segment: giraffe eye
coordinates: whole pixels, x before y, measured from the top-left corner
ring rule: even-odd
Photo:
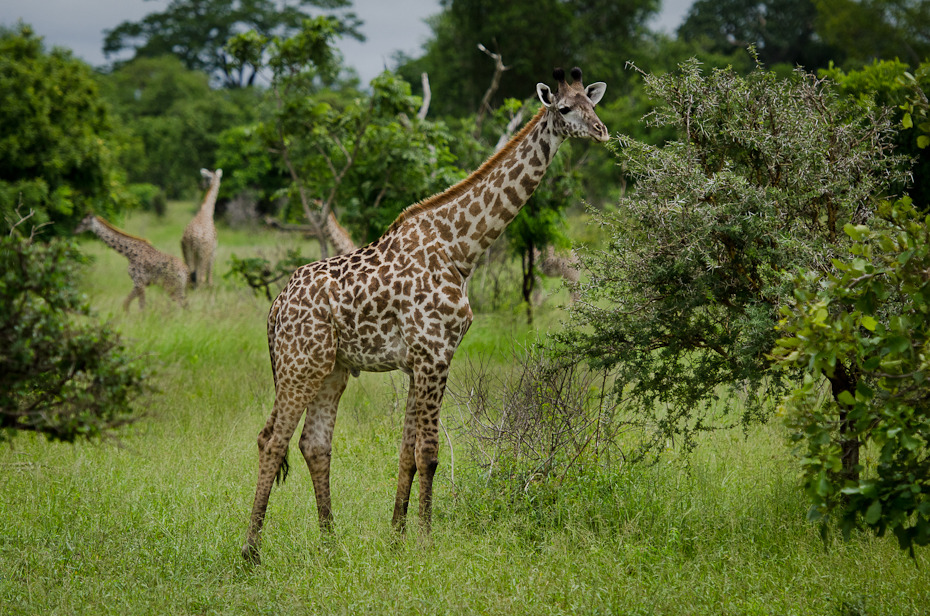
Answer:
[[[560,107],[559,110],[560,113],[564,115],[570,112],[572,108],[568,107]]]

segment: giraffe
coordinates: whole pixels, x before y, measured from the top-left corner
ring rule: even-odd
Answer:
[[[561,255],[556,252],[554,247],[549,245],[545,257],[539,249],[534,249],[534,261],[538,263],[539,271],[544,275],[550,277],[560,277],[568,284],[570,291],[570,301],[575,303],[580,297],[576,288],[572,286],[578,283],[580,275],[578,267],[580,262],[574,252],[566,256]]]
[[[355,251],[358,247],[351,238],[349,233],[338,221],[332,211],[330,211],[326,220],[324,231],[330,243],[334,248],[336,255],[344,254]]]
[[[213,173],[207,169],[201,169],[201,175],[209,180],[210,185],[198,212],[184,230],[181,242],[182,253],[186,264],[190,271],[193,286],[212,285],[213,279],[213,268],[217,244],[217,234],[213,218],[215,205],[222,176],[222,169],[216,169]]]
[[[188,279],[188,269],[179,258],[159,251],[146,240],[129,234],[115,227],[108,221],[89,213],[78,225],[75,230],[75,234],[90,230],[104,242],[129,260],[128,271],[133,283],[133,288],[123,303],[123,309],[128,311],[130,302],[137,297],[140,310],[145,308],[145,287],[155,283],[161,285],[169,295],[183,307],[185,303],[185,292]]]
[[[506,229],[538,185],[561,143],[568,137],[585,137],[604,143],[610,136],[593,109],[607,87],[602,81],[583,87],[580,68],[573,68],[569,85],[561,68],[554,71],[557,92],[540,82],[535,89],[543,107],[509,142],[462,182],[405,209],[378,240],[357,250],[299,267],[270,307],[267,328],[275,394],[271,415],[258,435],[259,469],[255,495],[242,556],[248,561],[259,564],[259,542],[272,484],[287,475],[286,448],[302,416],[307,413],[298,443],[311,475],[321,532],[328,532],[333,520],[329,482],[332,440],[338,404],[351,373],[401,369],[410,379],[399,453],[399,473],[391,527],[403,534],[412,482],[419,473],[419,520],[424,535],[430,532],[433,478],[438,464],[439,412],[453,355],[474,318],[467,297],[467,282],[485,249]]]

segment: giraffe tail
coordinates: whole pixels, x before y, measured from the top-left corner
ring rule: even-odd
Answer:
[[[279,299],[277,297],[270,308],[267,324],[267,335],[268,339],[270,360],[274,384],[277,390],[276,357],[275,349],[277,316],[280,309]],[[276,484],[279,485],[285,482],[289,471],[288,451],[286,448],[284,456],[275,477]]]
[[[286,450],[280,466],[276,474],[275,479],[276,485],[279,485],[285,482],[289,471],[288,451]]]

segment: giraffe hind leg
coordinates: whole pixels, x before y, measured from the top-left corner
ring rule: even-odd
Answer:
[[[134,286],[132,290],[125,299],[123,303],[123,307],[124,311],[129,312],[130,304],[133,299],[138,298],[138,301],[140,310],[144,310],[145,300],[144,287],[140,286]]]
[[[275,407],[270,415],[264,427],[259,433],[257,441],[259,453],[263,451],[274,430],[274,426],[277,415],[277,411]],[[275,484],[279,485],[285,482],[287,478],[289,470],[288,452],[286,451],[277,472],[275,476]]]
[[[302,416],[335,366],[335,345],[332,331],[328,324],[316,322],[296,327],[293,333],[294,339],[313,340],[317,341],[311,353],[306,349],[296,352],[294,356],[286,357],[279,353],[274,354],[274,370],[276,382],[276,394],[272,414],[259,436],[259,475],[246,540],[241,553],[247,561],[257,564],[261,561],[258,552],[261,532],[271,490],[276,478],[281,470],[289,442]],[[280,369],[286,363],[287,371]]]
[[[323,533],[331,530],[333,518],[331,504],[330,481],[331,446],[339,401],[345,389],[348,380],[349,370],[337,364],[332,372],[324,379],[316,396],[309,406],[299,443],[300,448],[310,472],[314,488],[320,527]]]
[[[399,533],[404,533],[406,528],[406,519],[412,483],[417,470],[415,457],[416,435],[416,401],[414,383],[412,376],[409,384],[408,397],[399,455],[398,483],[394,510],[392,518],[392,528]]]

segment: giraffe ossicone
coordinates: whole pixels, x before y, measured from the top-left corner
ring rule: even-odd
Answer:
[[[608,131],[593,109],[605,92],[605,83],[582,86],[580,69],[572,69],[573,84],[566,84],[563,71],[556,69],[557,91],[540,82],[536,89],[543,108],[505,145],[463,181],[404,210],[380,239],[362,248],[298,268],[271,306],[266,327],[276,395],[272,411],[258,437],[259,474],[243,555],[248,560],[258,564],[260,535],[272,486],[278,473],[286,471],[285,453],[302,416],[306,415],[298,445],[311,473],[321,530],[329,529],[333,521],[329,483],[332,439],[338,404],[351,372],[402,370],[410,379],[400,447],[398,481],[392,520],[394,529],[404,531],[412,480],[419,474],[419,518],[423,531],[430,531],[433,479],[438,463],[438,425],[440,408],[453,355],[472,322],[466,283],[484,251],[507,227],[539,184],[562,142],[571,136],[608,141]]]

